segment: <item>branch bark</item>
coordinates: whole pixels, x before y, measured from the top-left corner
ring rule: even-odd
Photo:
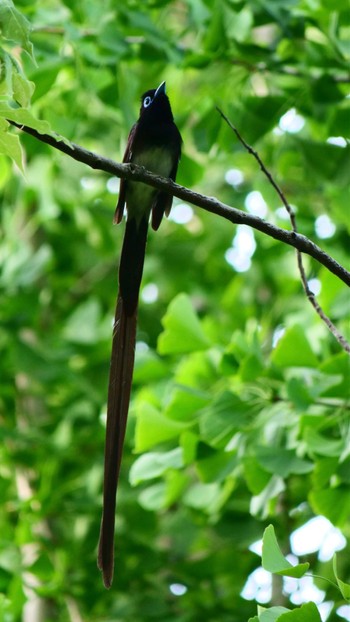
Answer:
[[[283,192],[261,159],[259,155],[243,138],[237,129],[223,112],[217,107],[218,112],[235,134],[238,139],[247,151],[252,155],[259,165],[261,170],[277,193],[286,209],[290,218],[292,230],[295,234],[298,234],[295,214],[291,206],[288,202]],[[307,279],[305,270],[302,259],[302,254],[300,250],[296,248],[298,267],[303,287],[306,295],[309,301],[321,319],[327,326],[330,331],[344,350],[350,354],[350,345],[343,335],[341,334],[328,316],[324,312],[317,300],[315,295],[310,289]]]
[[[77,161],[84,163],[94,170],[100,170],[117,177],[142,182],[170,193],[178,198],[224,218],[235,224],[245,224],[312,257],[350,287],[350,273],[340,264],[307,237],[294,231],[289,231],[276,226],[258,217],[244,212],[221,202],[215,198],[203,195],[147,171],[142,167],[131,164],[121,164],[87,150],[76,144],[67,141],[59,136],[41,134],[32,128],[9,121],[14,126],[39,140],[68,155]]]

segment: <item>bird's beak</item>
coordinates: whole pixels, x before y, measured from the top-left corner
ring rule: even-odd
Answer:
[[[166,94],[166,83],[164,80],[158,87],[156,90],[154,97],[156,98],[158,95],[162,94]]]

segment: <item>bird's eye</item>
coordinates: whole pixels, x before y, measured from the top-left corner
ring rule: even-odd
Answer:
[[[152,98],[150,96],[146,96],[143,103],[144,108],[147,108],[151,103],[152,102]]]

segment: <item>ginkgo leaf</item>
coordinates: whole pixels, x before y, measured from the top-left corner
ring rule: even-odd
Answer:
[[[165,330],[160,335],[158,341],[158,351],[162,354],[187,353],[209,348],[210,343],[204,332],[200,322],[187,295],[180,294],[172,300],[164,317],[162,322]]]
[[[262,553],[262,564],[264,569],[274,574],[299,578],[303,576],[309,567],[309,563],[302,563],[294,566],[285,558],[280,549],[276,538],[273,525],[269,525],[264,531]]]

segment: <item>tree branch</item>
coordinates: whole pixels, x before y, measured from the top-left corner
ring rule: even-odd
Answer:
[[[350,287],[350,273],[340,264],[307,237],[294,231],[289,231],[278,227],[262,219],[222,203],[215,198],[200,194],[147,171],[142,167],[131,164],[121,164],[87,150],[74,143],[70,143],[57,135],[57,137],[40,133],[29,127],[21,125],[9,120],[12,125],[34,137],[38,140],[47,144],[96,170],[100,170],[120,178],[129,179],[142,182],[172,194],[178,198],[224,218],[235,224],[245,224],[273,238],[291,246],[302,252],[311,256]]]
[[[350,344],[340,332],[323,310],[319,304],[314,294],[310,289],[303,264],[301,251],[297,247],[297,261],[303,287],[307,297],[314,309],[344,350],[350,353]],[[219,113],[235,134],[244,147],[255,159],[259,163],[260,168],[271,184],[280,198],[289,215],[293,232],[297,235],[297,225],[294,211],[288,202],[283,192],[273,177],[264,164],[259,155],[243,138],[237,129],[223,112],[217,107]]]
[[[301,78],[307,81],[316,80],[317,76],[311,71],[303,72],[292,66],[275,63],[271,65],[265,62],[252,63],[240,58],[233,58],[230,62],[234,65],[243,67],[251,73],[274,73]],[[350,76],[349,72],[340,73],[336,75],[330,72],[327,76],[333,82],[341,84],[345,84],[350,82]]]

